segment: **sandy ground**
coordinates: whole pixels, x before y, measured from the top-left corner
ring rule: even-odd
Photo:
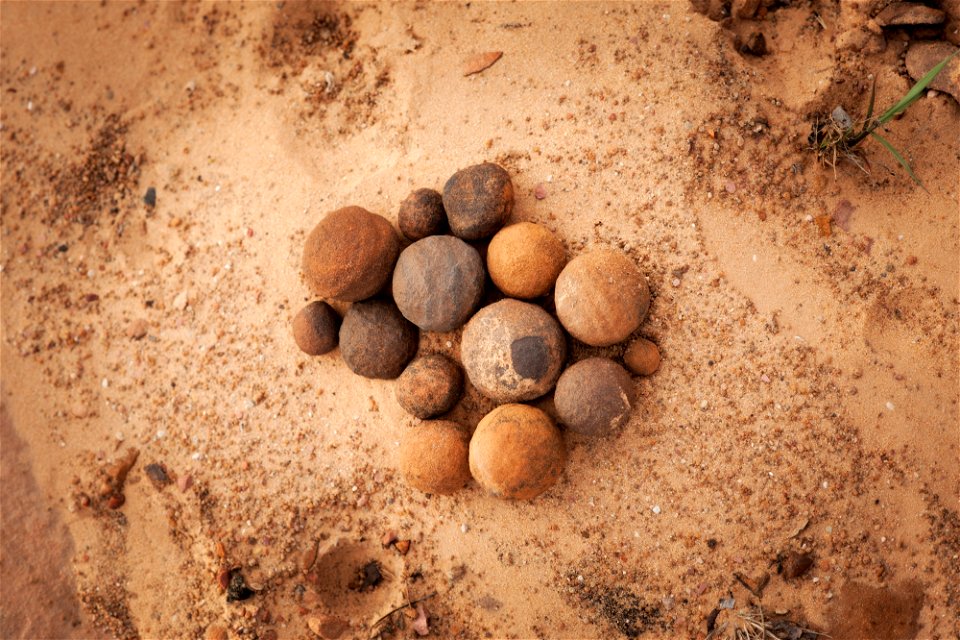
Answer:
[[[736,603],[716,617],[719,625],[756,600],[734,576],[754,585],[769,573],[763,608],[839,638],[956,637],[959,632],[958,291],[960,252],[958,105],[942,93],[925,97],[885,130],[926,184],[919,190],[877,145],[867,146],[871,177],[845,164],[824,168],[806,148],[812,115],[840,104],[859,113],[875,73],[880,106],[894,102],[910,84],[902,69],[903,40],[862,36],[868,5],[797,1],[758,20],[772,54],[743,58],[721,26],[679,2],[622,4],[310,5],[295,3],[6,3],[2,4],[2,587],[0,634],[5,637],[308,638],[308,620],[330,613],[350,621],[349,636],[368,638],[378,617],[423,596],[432,637],[706,637],[710,613],[729,595]],[[641,399],[632,421],[613,437],[591,441],[567,435],[570,459],[560,484],[529,504],[498,501],[472,486],[452,497],[429,497],[405,487],[394,470],[398,435],[412,424],[394,400],[392,383],[357,378],[335,354],[309,359],[289,336],[291,316],[309,299],[298,272],[304,234],[329,210],[355,203],[395,220],[399,202],[415,187],[439,188],[454,170],[483,160],[498,161],[511,172],[517,193],[513,219],[540,221],[561,236],[571,255],[598,245],[620,247],[641,265],[655,298],[641,333],[659,344],[665,360],[656,375],[636,380]],[[473,427],[491,405],[471,389],[453,416]],[[792,580],[778,573],[778,560],[791,553],[812,553],[811,571]],[[218,581],[236,567],[255,595],[229,603]],[[379,560],[387,577],[374,589],[349,589],[360,566]],[[479,75],[462,76],[463,60],[482,51],[504,51],[502,59]],[[458,335],[424,336],[420,348],[458,354]],[[406,556],[379,543],[390,530],[412,543]],[[127,474],[115,464],[135,448],[140,453]]]

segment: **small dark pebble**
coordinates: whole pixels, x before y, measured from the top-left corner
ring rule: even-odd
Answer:
[[[807,553],[790,552],[782,561],[782,574],[785,579],[791,579],[799,577],[803,575],[809,571],[813,564],[813,558],[811,554]]]
[[[156,207],[156,188],[151,186],[147,189],[143,199],[144,203],[149,207]]]
[[[68,249],[68,245],[66,244],[62,244],[58,246],[58,251],[62,253],[67,251]]]
[[[150,463],[144,469],[146,474],[157,490],[161,490],[167,486],[172,482],[164,466],[158,463]]]
[[[742,54],[756,56],[765,56],[768,52],[764,35],[759,32],[753,32],[741,41],[739,35],[735,42],[736,49]]]
[[[248,587],[243,576],[238,569],[233,569],[230,573],[229,583],[227,589],[227,602],[243,601],[255,595],[254,591]]]
[[[708,547],[708,548],[713,549],[717,546],[718,543],[716,539],[712,538],[710,538],[706,540],[706,543]]]
[[[359,570],[355,581],[349,585],[351,589],[361,591],[374,588],[382,582],[383,578],[383,574],[380,565],[377,561],[373,560],[364,565]]]

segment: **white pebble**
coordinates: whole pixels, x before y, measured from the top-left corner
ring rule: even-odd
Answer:
[[[652,512],[655,514],[660,514],[661,512],[661,507],[658,505],[654,505],[652,508]]]
[[[891,401],[887,401],[885,407],[886,405],[887,410],[892,411],[895,409],[895,405]]]

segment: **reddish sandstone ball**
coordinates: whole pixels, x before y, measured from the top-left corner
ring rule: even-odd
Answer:
[[[398,307],[405,317],[425,331],[448,332],[460,327],[471,315],[479,303],[483,294],[485,277],[483,262],[477,250],[456,237],[444,235],[427,237],[408,246],[400,255],[393,276],[393,295]]]
[[[404,318],[393,303],[381,300],[353,303],[344,317],[339,336],[341,356],[353,373],[369,378],[390,379],[398,377],[416,353],[418,347],[419,333],[416,327]]]
[[[293,333],[295,341],[301,350],[308,355],[321,355],[329,352],[337,346],[340,318],[330,305],[321,301],[314,301],[302,308],[295,317],[293,321]]]
[[[490,493],[498,497],[527,500],[538,496],[556,483],[564,468],[566,453],[562,435],[553,422],[543,411],[527,405],[507,404],[496,408],[484,417],[476,428],[469,445],[469,468],[474,479]]]
[[[463,487],[470,480],[470,470],[468,464],[468,435],[462,427],[454,422],[437,420],[424,422],[418,425],[406,428],[400,441],[399,456],[399,470],[407,484],[425,493],[440,494],[451,494]]]
[[[624,362],[629,370],[635,374],[647,376],[653,374],[659,367],[661,360],[660,352],[656,344],[644,338],[636,338],[629,346],[623,356]]]
[[[440,193],[434,190],[424,188],[412,192],[401,204],[398,216],[398,225],[404,236],[411,240],[415,241],[431,235],[437,234],[443,227],[446,217]]]
[[[451,231],[455,236],[469,240],[475,240],[491,236],[504,224],[513,209],[514,195],[513,185],[507,171],[498,165],[491,163],[484,163],[468,167],[457,172],[445,183],[442,199]]]
[[[559,421],[573,431],[590,436],[602,436],[621,426],[628,420],[636,398],[634,384],[629,374],[622,366],[607,358],[589,358],[576,363],[565,370],[557,382],[554,401]]]
[[[569,262],[558,277],[555,290],[556,313],[560,321],[572,336],[589,345],[596,346],[609,346],[623,340],[638,328],[646,315],[649,306],[650,296],[646,280],[632,260],[618,251],[603,249],[582,254]]]
[[[463,392],[464,382],[463,373],[457,364],[445,356],[438,354],[430,354],[416,359],[408,365],[397,381],[396,396],[400,406],[413,416],[424,419],[445,413],[453,408],[459,400]]]
[[[382,289],[389,279],[399,252],[399,241],[390,223],[384,218],[359,207],[349,206],[329,213],[312,230],[305,243],[302,264],[302,271],[305,282],[312,292],[319,297],[344,301],[359,301],[370,297]]]
[[[566,251],[558,238],[544,226],[529,222],[522,222],[501,229],[490,242],[487,254],[488,271],[495,285],[508,296],[519,298],[533,298],[544,295],[550,291],[566,262]]]
[[[531,400],[547,393],[554,385],[561,371],[566,355],[566,339],[557,321],[539,306],[512,299],[505,299],[480,309],[465,327],[461,341],[461,361],[470,380],[481,393],[498,402],[513,402]]]

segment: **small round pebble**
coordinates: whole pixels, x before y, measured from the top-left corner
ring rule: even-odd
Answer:
[[[513,402],[531,400],[547,393],[554,385],[561,372],[566,355],[566,339],[557,321],[540,307],[533,304],[511,299],[504,299],[481,309],[469,322],[463,332],[461,342],[461,361],[471,382],[481,393],[498,402]]]
[[[459,400],[463,392],[464,380],[462,371],[458,365],[450,359],[440,354],[430,354],[416,359],[408,365],[397,381],[396,396],[401,407],[415,417],[425,419],[445,413],[453,408]]]
[[[562,243],[550,230],[541,225],[529,222],[522,222],[501,229],[490,242],[487,254],[488,271],[495,285],[508,296],[528,299],[544,295],[549,292],[566,263],[566,252]]]
[[[644,338],[636,338],[628,347],[623,356],[624,362],[629,370],[635,374],[646,376],[653,374],[659,367],[661,360],[660,352],[656,344]]]
[[[534,407],[518,404],[506,404],[495,408],[480,421],[470,441],[469,450],[469,466],[472,476],[485,490],[496,496],[511,499],[528,500],[540,495],[555,484],[564,468],[566,453],[562,435],[547,414]]]
[[[415,241],[438,233],[443,226],[446,219],[441,194],[435,190],[423,188],[412,192],[401,204],[398,216],[398,225],[402,234],[409,239]]]
[[[634,384],[629,374],[622,366],[607,358],[587,358],[567,368],[558,380],[554,397],[554,402],[559,421],[573,431],[590,436],[602,436],[621,426],[628,420],[636,398]]]
[[[400,254],[393,276],[392,293],[400,310],[406,318],[425,331],[448,332],[460,327],[475,310],[483,295],[485,276],[483,262],[477,250],[456,237],[445,235],[427,237],[410,245]]]
[[[468,447],[469,437],[466,431],[456,422],[437,420],[429,421],[405,429],[400,442],[399,455],[399,466],[400,472],[407,484],[423,492],[448,495],[462,488],[471,479],[468,463]]]
[[[332,307],[324,301],[314,301],[305,306],[298,312],[293,321],[293,334],[295,342],[304,353],[315,356],[325,354],[337,347],[340,318]]]
[[[580,255],[569,262],[558,277],[555,290],[556,312],[561,323],[573,337],[591,346],[609,346],[623,340],[639,327],[647,313],[650,297],[648,286],[645,279],[633,261],[621,252],[607,249],[599,249]]]
[[[352,302],[368,298],[379,292],[389,280],[400,249],[399,240],[390,223],[384,218],[360,207],[350,206],[328,213],[312,230],[305,243],[302,264],[302,270],[305,283],[314,294],[321,298]]]
[[[344,317],[339,336],[341,354],[348,367],[355,373],[368,378],[391,379],[398,377],[417,352],[419,337],[418,329],[403,317],[395,305],[382,299],[352,304]]]
[[[477,240],[491,236],[504,224],[513,209],[514,193],[512,182],[507,171],[498,165],[491,163],[483,163],[465,168],[455,173],[445,184],[442,199],[451,231],[456,236],[469,240]]]

